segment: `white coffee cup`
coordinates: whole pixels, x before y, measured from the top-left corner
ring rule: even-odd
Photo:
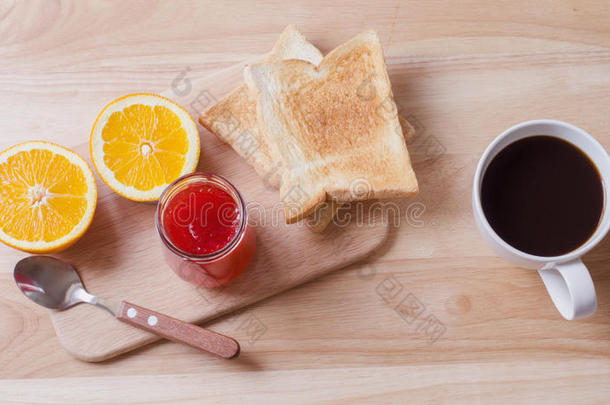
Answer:
[[[500,256],[521,267],[537,269],[555,306],[564,318],[569,320],[586,317],[594,313],[597,306],[597,300],[593,282],[588,270],[581,260],[582,256],[598,244],[604,237],[610,228],[610,214],[607,209],[609,198],[608,184],[610,184],[610,157],[602,145],[584,130],[564,122],[546,119],[529,121],[515,125],[498,136],[487,148],[480,159],[474,177],[472,200],[475,221],[482,236],[494,251]],[[495,156],[508,145],[520,139],[536,135],[548,135],[562,139],[576,146],[586,154],[597,167],[603,183],[604,204],[598,227],[590,238],[578,248],[568,253],[559,256],[549,257],[537,256],[523,252],[513,247],[499,237],[487,220],[482,208],[481,199],[481,186],[484,173]]]

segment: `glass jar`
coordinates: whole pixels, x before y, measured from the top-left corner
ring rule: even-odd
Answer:
[[[181,177],[168,186],[159,199],[155,219],[156,226],[163,245],[166,260],[175,273],[183,279],[198,286],[211,288],[225,285],[239,276],[248,266],[255,252],[256,240],[254,229],[249,225],[247,208],[243,198],[236,188],[225,178],[218,175],[197,172]],[[187,227],[190,233],[195,220],[200,220],[208,215],[217,215],[211,226],[218,226],[219,218],[225,215],[220,211],[197,215],[197,195],[189,196],[188,200],[184,202],[184,190],[194,193],[210,193],[206,195],[200,194],[201,198],[213,198],[212,193],[218,193],[214,188],[224,191],[221,195],[226,198],[227,193],[234,202],[230,206],[232,219],[231,226],[234,226],[235,235],[217,250],[200,254],[186,251],[178,247],[179,243],[175,236],[173,241],[170,229],[177,227]],[[205,229],[209,236],[217,234],[216,229]],[[186,210],[187,215],[180,215],[179,209]],[[195,238],[191,243],[198,244]],[[211,242],[207,238],[205,243]]]

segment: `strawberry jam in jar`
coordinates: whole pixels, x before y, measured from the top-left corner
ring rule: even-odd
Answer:
[[[222,176],[204,173],[194,173],[183,176],[167,187],[159,199],[155,220],[157,229],[165,249],[166,260],[178,276],[198,286],[214,288],[225,285],[239,276],[248,266],[254,254],[256,243],[255,231],[249,225],[246,205],[240,193],[229,181]]]

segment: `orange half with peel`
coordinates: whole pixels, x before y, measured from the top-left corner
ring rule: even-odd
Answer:
[[[135,201],[156,201],[167,186],[182,175],[193,172],[197,166],[200,149],[199,133],[195,121],[183,108],[169,99],[153,94],[133,94],[115,100],[103,109],[95,121],[90,138],[90,148],[93,164],[103,181],[113,190],[122,196]]]
[[[21,250],[34,253],[45,253],[63,250],[79,239],[89,227],[94,214],[97,198],[96,184],[92,170],[83,158],[71,151],[58,145],[41,141],[31,141],[16,145],[0,153],[0,240],[8,245]]]

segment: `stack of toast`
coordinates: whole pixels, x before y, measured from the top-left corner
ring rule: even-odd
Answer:
[[[279,189],[286,222],[293,223],[304,219],[314,231],[323,231],[343,204],[370,199],[410,197],[418,193],[418,186],[404,139],[414,133],[412,126],[397,115],[382,49],[377,34],[373,31],[364,32],[336,48],[325,56],[291,24],[284,31],[263,63],[249,66],[244,71],[245,82],[199,116],[200,123],[243,157],[269,185]],[[240,147],[245,135],[256,144],[255,151]]]

